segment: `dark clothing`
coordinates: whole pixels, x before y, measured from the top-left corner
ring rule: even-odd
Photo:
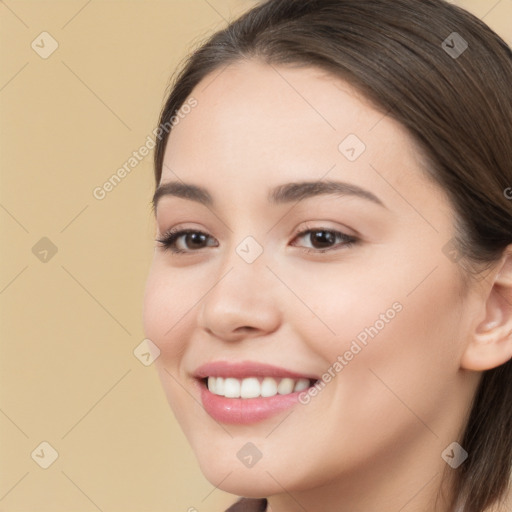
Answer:
[[[257,499],[241,498],[224,512],[265,512],[267,507],[267,499]]]

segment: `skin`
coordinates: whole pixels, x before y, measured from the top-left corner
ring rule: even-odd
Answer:
[[[314,68],[272,67],[256,60],[237,62],[207,78],[192,92],[199,104],[172,130],[166,150],[161,182],[182,181],[206,187],[214,199],[213,207],[180,197],[162,196],[156,210],[156,239],[172,227],[196,229],[208,233],[216,245],[195,249],[181,239],[185,254],[174,254],[156,244],[145,291],[143,316],[145,333],[162,351],[155,363],[167,398],[198,459],[201,469],[212,484],[238,496],[269,498],[268,511],[405,512],[448,511],[443,499],[434,500],[441,487],[449,493],[442,451],[459,438],[482,370],[504,364],[511,356],[512,259],[509,252],[483,277],[464,287],[462,267],[447,257],[442,249],[454,235],[454,212],[443,190],[425,175],[420,151],[402,126],[378,111],[348,84]],[[219,425],[202,408],[192,375],[197,367],[209,361],[257,361],[320,376],[351,346],[352,341],[398,301],[403,309],[306,405],[300,404],[269,419],[250,425]],[[385,206],[351,195],[323,195],[277,206],[267,202],[268,189],[288,182],[337,179],[363,188],[377,196]],[[315,252],[315,237],[296,234],[307,229],[337,230],[360,239],[350,247],[335,242],[329,252]],[[357,134],[367,149],[352,163],[337,148],[348,134]],[[249,235],[263,247],[263,253],[250,265],[234,249]],[[245,468],[236,454],[248,441],[256,445],[263,457],[253,468]]]

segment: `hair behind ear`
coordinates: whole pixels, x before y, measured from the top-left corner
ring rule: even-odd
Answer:
[[[512,413],[510,407],[512,400],[512,359],[506,363],[487,371],[483,375],[475,396],[467,425],[462,439],[461,444],[468,453],[468,459],[458,468],[459,478],[455,480],[455,496],[461,496],[465,507],[463,510],[484,512],[486,507],[499,497],[503,498],[511,483],[512,453]],[[503,475],[510,476],[503,479]]]

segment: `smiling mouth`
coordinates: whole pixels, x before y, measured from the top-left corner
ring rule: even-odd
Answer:
[[[227,398],[240,398],[244,399],[259,398],[269,398],[278,395],[287,395],[303,391],[313,386],[319,380],[303,378],[298,378],[250,377],[241,379],[230,377],[215,377],[212,376],[201,379],[206,388],[213,394]]]

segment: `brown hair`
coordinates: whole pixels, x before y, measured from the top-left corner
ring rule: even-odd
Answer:
[[[484,23],[466,11],[442,0],[269,0],[255,7],[212,36],[189,57],[175,81],[161,114],[160,125],[166,124],[176,114],[197,85],[209,74],[241,59],[258,58],[271,65],[291,65],[320,68],[351,83],[380,110],[404,125],[428,158],[428,173],[450,196],[457,217],[454,243],[463,259],[478,268],[495,263],[512,240],[512,203],[504,193],[512,184],[512,53],[505,42]],[[483,372],[460,443],[470,456],[456,471],[447,468],[446,476],[453,479],[453,506],[464,503],[464,512],[480,512],[503,498],[509,486],[512,462],[512,364],[510,360],[499,367]],[[157,186],[161,177],[164,153],[169,133],[165,132],[155,149],[155,177]]]

